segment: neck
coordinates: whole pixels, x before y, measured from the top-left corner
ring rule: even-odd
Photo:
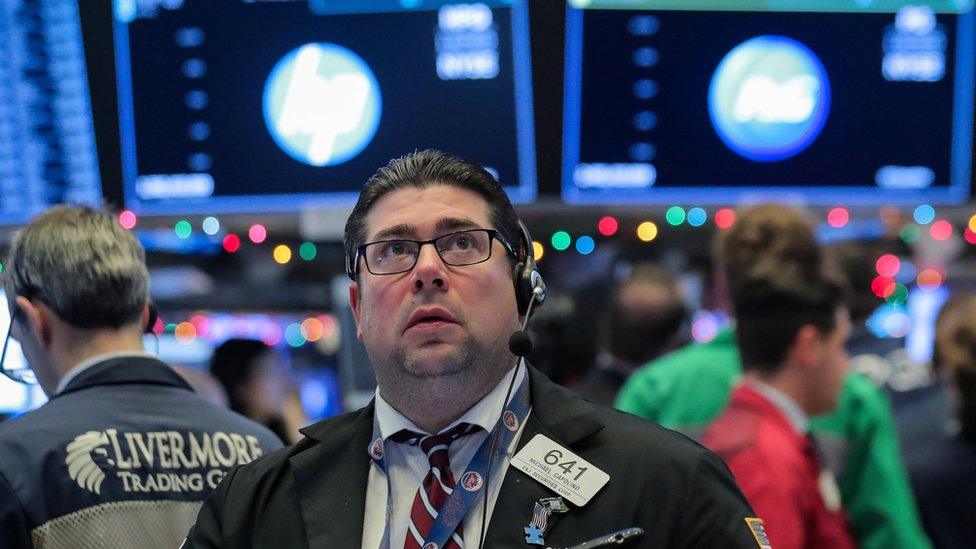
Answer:
[[[141,332],[137,329],[123,327],[117,330],[107,329],[96,329],[92,330],[78,329],[72,329],[56,336],[52,341],[51,350],[52,357],[59,373],[59,379],[75,366],[93,357],[109,353],[132,352],[143,352]]]
[[[798,404],[801,410],[808,416],[814,415],[815,410],[811,410],[811,406],[807,398],[807,393],[801,379],[793,375],[785,367],[779,371],[773,374],[765,374],[754,371],[747,374],[747,377],[758,380],[774,388]]]
[[[477,380],[461,379],[457,376],[443,376],[431,378],[410,378],[420,383],[404,383],[403,378],[391,388],[380,384],[380,392],[385,400],[396,410],[426,432],[437,433],[461,417],[485,397],[499,382],[508,371],[504,371],[498,376]]]

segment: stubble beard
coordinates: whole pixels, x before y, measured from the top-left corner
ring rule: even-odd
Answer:
[[[431,360],[400,347],[385,357],[375,357],[370,353],[383,397],[400,412],[418,423],[417,417],[445,416],[451,419],[459,417],[488,393],[515,363],[514,358],[507,350],[498,346],[489,346],[470,336],[456,346],[454,353],[436,359],[436,364]]]

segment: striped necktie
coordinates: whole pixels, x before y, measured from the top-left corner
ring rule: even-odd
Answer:
[[[403,549],[423,549],[425,540],[430,531],[441,508],[453,491],[455,483],[449,460],[448,449],[450,444],[458,438],[480,430],[480,426],[465,423],[461,423],[447,431],[434,435],[426,435],[406,430],[401,430],[390,437],[391,441],[416,445],[426,454],[430,467],[413,500],[408,527],[404,542]],[[463,528],[460,522],[453,534],[441,549],[463,549]]]

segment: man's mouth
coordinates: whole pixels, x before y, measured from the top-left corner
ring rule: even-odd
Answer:
[[[457,320],[448,310],[438,307],[428,308],[419,309],[410,316],[406,325],[407,330],[417,327],[426,328],[437,328],[452,324],[458,324]]]

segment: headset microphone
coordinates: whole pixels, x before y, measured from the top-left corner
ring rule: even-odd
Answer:
[[[143,333],[147,335],[155,335],[155,326],[159,317],[157,308],[155,304],[152,300],[149,300],[146,305],[148,310],[147,320],[143,328]]]
[[[532,351],[533,345],[531,338],[526,331],[528,322],[535,305],[542,304],[546,297],[547,289],[535,262],[533,251],[533,242],[526,226],[520,219],[518,223],[524,247],[525,254],[515,267],[514,278],[517,308],[526,308],[520,329],[513,332],[509,339],[508,345],[510,352],[518,358],[499,416],[500,417],[511,397],[515,382],[518,377],[518,370],[525,358]],[[482,517],[478,548],[484,547],[489,499],[489,485],[492,463],[489,462],[484,481],[484,502],[482,508]],[[491,442],[490,457],[495,454],[494,446],[497,442],[497,433]]]
[[[525,257],[520,257],[521,261],[515,267],[514,278],[516,294],[517,308],[525,310],[521,328],[513,333],[509,340],[509,350],[517,357],[524,358],[531,352],[533,345],[530,337],[526,331],[528,321],[535,306],[540,305],[545,301],[547,294],[547,288],[535,261],[533,250],[533,242],[527,227],[523,222],[518,222]]]
[[[159,337],[155,331],[155,327],[159,317],[157,308],[154,302],[150,299],[147,303],[148,313],[146,323],[143,328],[143,334],[152,337],[155,343],[155,354],[159,355]]]
[[[523,358],[528,356],[531,352],[533,348],[533,343],[529,335],[524,330],[518,330],[511,335],[508,344],[509,349],[515,356]]]
[[[545,285],[540,276],[537,280],[538,285],[534,289],[523,319],[522,327],[511,334],[508,344],[509,351],[517,357],[524,358],[530,354],[533,348],[533,342],[526,330],[528,321],[530,317],[533,307],[536,303],[540,303],[545,299],[546,291]]]

